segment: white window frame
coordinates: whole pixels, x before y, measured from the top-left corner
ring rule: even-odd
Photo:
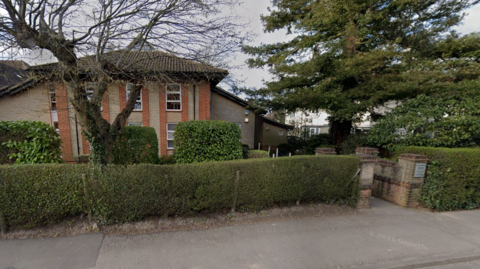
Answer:
[[[133,110],[134,111],[142,111],[143,109],[142,92],[143,89],[141,89],[138,97],[136,101],[135,106]],[[130,91],[130,87],[134,86],[133,85],[132,83],[127,83],[125,88],[126,90],[126,100],[128,103],[128,98]],[[137,104],[140,104],[140,108],[137,108]]]
[[[143,123],[135,122],[130,122],[132,123],[128,123],[127,126],[143,126]]]
[[[171,141],[173,142],[174,138],[174,131],[176,130],[169,130],[169,125],[175,125],[175,126],[179,124],[177,123],[167,123],[166,126],[167,139],[165,140],[167,140],[167,149],[174,149],[174,147],[169,147],[168,144],[169,144],[168,142]],[[172,139],[169,139],[169,133],[171,133],[171,135]]]
[[[54,90],[53,88],[49,90],[50,97],[51,111],[55,111],[56,113],[57,109],[57,105],[55,89]]]
[[[182,111],[182,101],[181,103],[182,97],[182,89],[181,84],[173,83],[170,83],[166,84],[166,93],[165,97],[166,105],[166,110],[169,111]],[[180,108],[178,109],[168,109],[168,103],[176,103],[180,104]],[[168,100],[168,96],[169,92],[171,94],[179,94],[179,100]],[[172,85],[178,86],[179,87],[179,91],[169,91],[168,88],[169,86],[173,86]]]
[[[318,134],[317,133],[316,128],[310,128],[310,136]]]
[[[85,90],[87,94],[87,100],[90,102],[94,92],[94,88],[98,87],[97,86],[97,82],[86,82],[85,85]],[[100,111],[103,111],[103,106],[101,102],[100,107]]]
[[[53,126],[56,132],[59,134],[59,125],[58,121],[54,121],[53,124]]]

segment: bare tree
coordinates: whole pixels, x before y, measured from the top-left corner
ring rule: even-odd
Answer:
[[[199,56],[209,59],[213,56],[203,53],[213,42],[223,49],[212,51],[216,57],[236,51],[240,43],[248,37],[241,32],[244,28],[233,15],[222,15],[237,4],[236,0],[59,0],[0,0],[0,41],[4,44],[14,44],[19,48],[35,49],[39,48],[49,50],[58,60],[59,71],[57,75],[65,85],[69,94],[70,101],[76,112],[80,123],[92,147],[92,161],[104,164],[110,162],[110,153],[114,142],[125,126],[126,120],[134,109],[135,102],[141,90],[142,79],[138,77],[132,78],[137,84],[129,94],[127,105],[110,124],[101,117],[101,101],[107,89],[108,84],[119,78],[118,73],[113,74],[111,70],[122,65],[126,54],[134,48],[140,49],[150,43],[156,49],[175,54],[185,58],[201,60]],[[78,57],[88,54],[95,54],[96,65],[93,79],[98,82],[91,98],[87,98],[87,92],[82,85],[81,76],[78,66]],[[105,59],[105,52],[123,48],[124,54],[117,58],[114,63]]]

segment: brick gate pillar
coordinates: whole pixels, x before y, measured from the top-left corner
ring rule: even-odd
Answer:
[[[398,158],[398,167],[399,165],[398,178],[401,186],[400,190],[400,198],[398,202],[400,206],[409,207],[416,207],[418,204],[425,177],[426,172],[427,164],[429,160],[426,155],[412,154],[401,154]]]
[[[357,204],[357,208],[370,208],[370,201],[373,185],[375,165],[377,161],[377,157],[371,154],[357,153],[356,156],[360,157],[361,161],[360,166],[361,171],[360,172],[360,190],[359,199]]]

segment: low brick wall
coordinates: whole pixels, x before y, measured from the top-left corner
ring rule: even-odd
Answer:
[[[425,171],[417,171],[417,175],[415,175],[416,168],[421,170],[423,164],[427,164],[428,160],[427,156],[423,155],[409,154],[401,154],[397,162],[382,160],[378,160],[375,165],[372,194],[374,196],[394,203],[406,207],[414,207],[418,206],[418,202],[420,197],[420,193],[423,186]],[[420,169],[416,166],[421,166]]]
[[[356,148],[356,155],[360,158],[361,162],[359,170],[360,182],[360,193],[357,208],[370,208],[370,199],[372,195],[405,207],[414,207],[418,206],[420,195],[424,180],[428,158],[426,155],[412,154],[404,154],[400,155],[397,162],[379,159],[376,155],[378,154],[378,150],[373,148]],[[325,148],[316,148],[316,155],[329,155],[334,154],[333,149]]]

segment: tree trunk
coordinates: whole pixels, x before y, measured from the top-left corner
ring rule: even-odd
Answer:
[[[339,153],[341,149],[341,145],[351,133],[352,127],[353,125],[351,120],[338,120],[331,118],[330,119],[330,136],[331,144],[335,146],[336,152]]]

